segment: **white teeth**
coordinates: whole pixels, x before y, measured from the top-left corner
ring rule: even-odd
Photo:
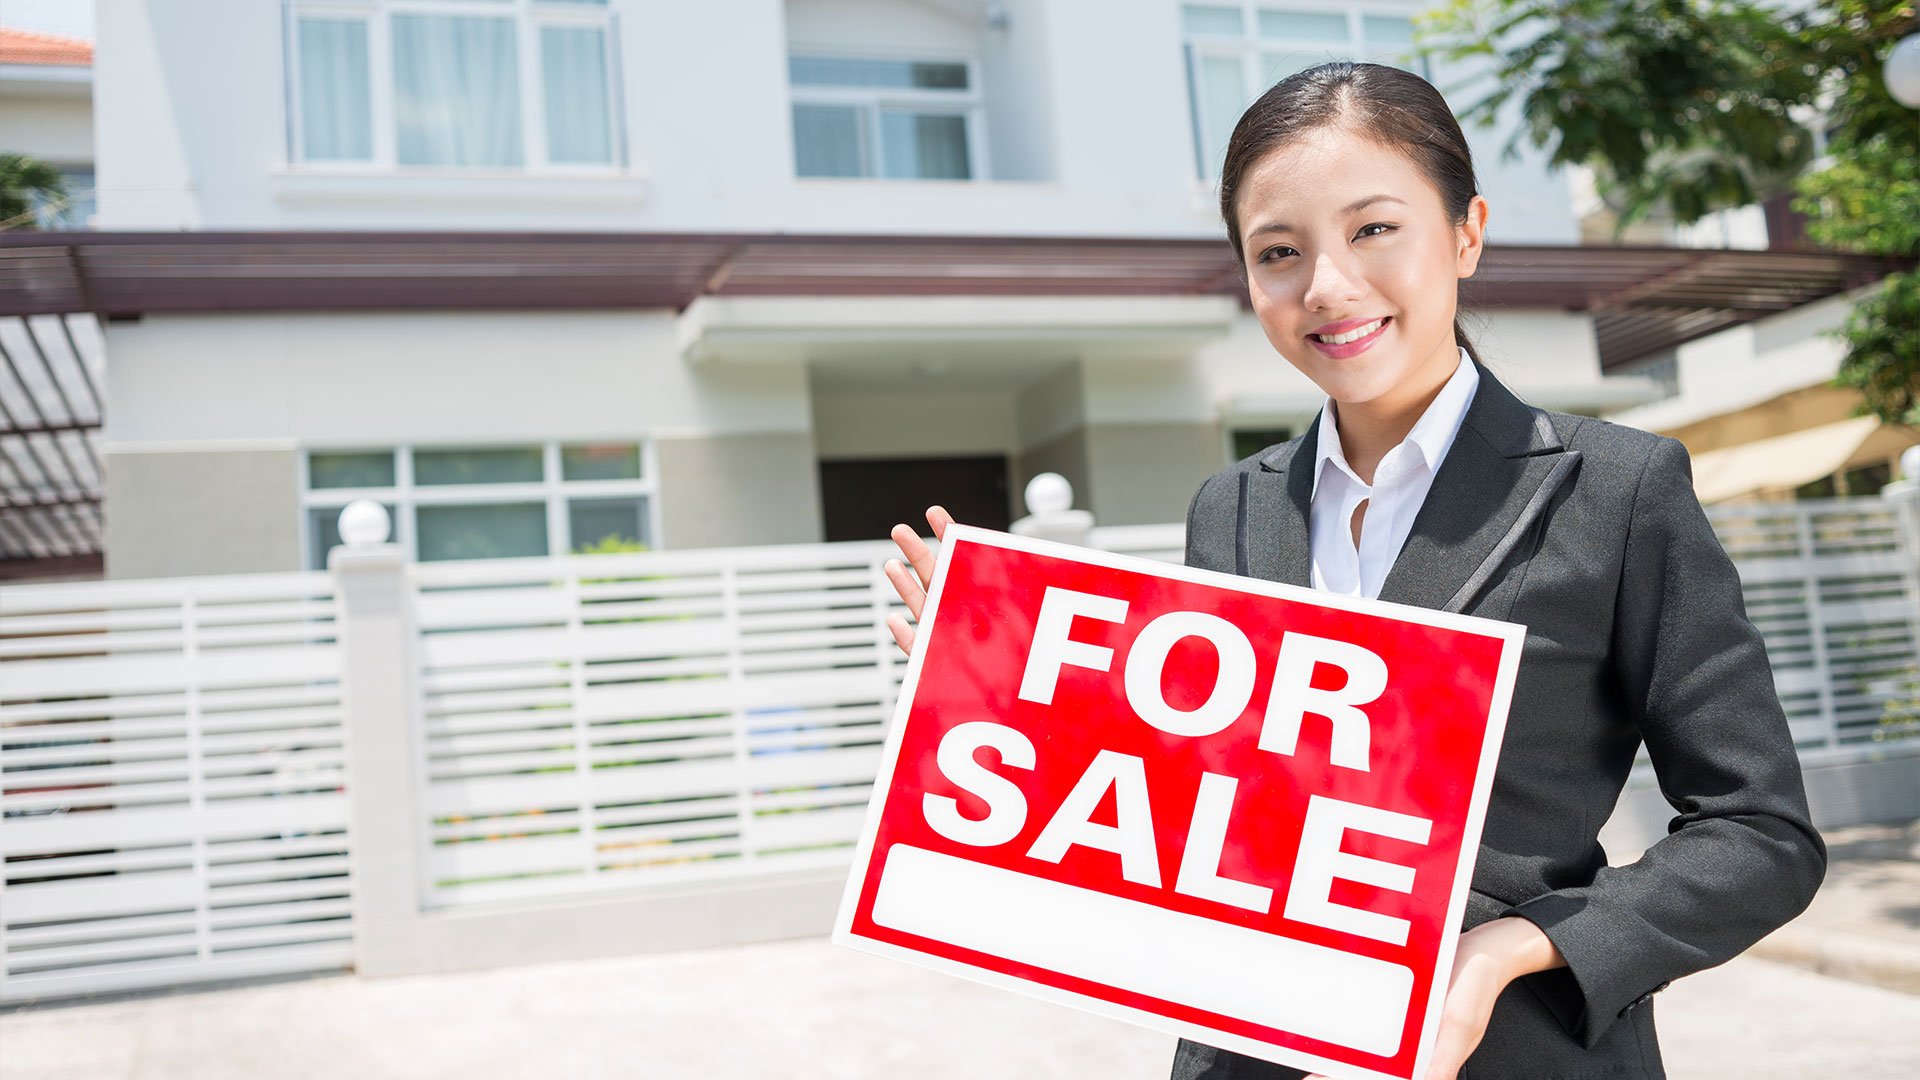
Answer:
[[[1382,318],[1342,334],[1330,336],[1322,335],[1313,335],[1317,340],[1331,344],[1342,344],[1357,340],[1374,332],[1386,319]]]

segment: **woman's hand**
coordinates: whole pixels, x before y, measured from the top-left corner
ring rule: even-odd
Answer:
[[[1483,1038],[1497,997],[1510,982],[1524,974],[1564,966],[1565,960],[1547,936],[1530,920],[1508,915],[1464,932],[1459,939],[1432,1058],[1422,1080],[1456,1080],[1459,1069]],[[1307,1080],[1327,1080],[1317,1073]]]
[[[899,559],[889,559],[885,565],[886,574],[917,623],[920,618],[933,572],[935,560],[932,550],[909,525],[902,523],[892,527],[891,536],[907,561],[904,565]],[[890,612],[886,618],[887,625],[903,653],[910,655],[915,635],[914,630],[898,612]],[[944,508],[936,505],[926,509],[926,517],[936,539],[943,539],[946,527],[954,520]]]

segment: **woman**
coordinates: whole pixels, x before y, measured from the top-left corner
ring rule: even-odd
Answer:
[[[1327,63],[1281,80],[1246,111],[1231,137],[1220,178],[1221,211],[1257,317],[1273,347],[1328,395],[1306,433],[1240,461],[1203,481],[1187,511],[1187,564],[1521,623],[1528,629],[1429,1078],[1663,1077],[1649,998],[1675,978],[1726,961],[1805,908],[1825,873],[1826,849],[1810,821],[1798,764],[1761,638],[1746,616],[1737,575],[1692,492],[1689,457],[1676,439],[1524,404],[1487,370],[1456,322],[1457,279],[1472,276],[1482,251],[1489,203],[1478,194],[1467,143],[1442,96],[1420,77],[1382,64]],[[1642,740],[1676,816],[1667,835],[1630,866],[1609,867],[1596,835],[1612,811]],[[1173,1080],[1298,1078],[1303,1072],[1183,1039],[1173,1060]],[[887,574],[917,619],[934,560],[910,527],[900,524],[892,533],[912,569],[890,559]],[[913,631],[897,613],[888,622],[901,649],[911,651]],[[936,506],[926,516],[937,536],[952,519]]]

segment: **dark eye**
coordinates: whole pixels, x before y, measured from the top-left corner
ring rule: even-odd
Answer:
[[[1279,257],[1280,252],[1293,252],[1292,248],[1282,245],[1278,245],[1262,251],[1257,258],[1257,262],[1265,263]],[[1360,230],[1359,236],[1382,235],[1366,232],[1370,229],[1379,228],[1385,231],[1397,230],[1397,226],[1385,223],[1371,223]]]

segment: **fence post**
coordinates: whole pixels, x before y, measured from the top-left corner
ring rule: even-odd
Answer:
[[[1901,478],[1884,486],[1880,494],[1892,507],[1900,528],[1909,575],[1920,575],[1920,445],[1905,450],[1900,458]]]
[[[348,782],[347,794],[355,969],[364,976],[419,969],[421,943],[412,931],[420,916],[424,883],[422,846],[428,827],[420,809],[419,672],[413,590],[402,545],[387,542],[390,520],[381,505],[363,499],[345,507],[339,520],[343,543],[327,553],[339,603],[338,635]]]
[[[1029,514],[1011,523],[1009,530],[1014,534],[1082,546],[1090,546],[1090,534],[1095,520],[1089,511],[1072,509],[1073,491],[1071,483],[1058,473],[1046,472],[1032,477],[1024,491],[1024,501]]]

